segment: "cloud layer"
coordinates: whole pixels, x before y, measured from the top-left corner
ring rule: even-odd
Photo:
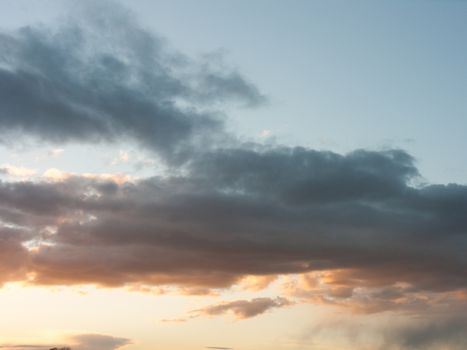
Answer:
[[[325,283],[341,290],[341,296],[349,297],[354,287],[374,288],[383,299],[393,297],[397,293],[431,292],[436,293],[460,291],[466,288],[466,267],[464,230],[466,223],[463,213],[467,204],[467,187],[459,185],[434,185],[418,188],[408,185],[417,172],[410,156],[401,151],[370,152],[356,151],[344,156],[299,148],[282,148],[259,151],[249,149],[218,151],[194,160],[184,176],[156,177],[133,182],[117,183],[110,178],[72,175],[53,182],[20,182],[0,184],[0,214],[4,223],[1,233],[2,268],[4,281],[27,272],[34,283],[53,284],[93,283],[118,286],[130,283],[153,284],[180,284],[191,286],[226,287],[247,275],[273,275],[328,270],[334,271]],[[382,288],[392,288],[392,294],[384,292]]]

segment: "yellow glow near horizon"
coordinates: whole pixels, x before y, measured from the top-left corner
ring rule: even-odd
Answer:
[[[268,349],[274,342],[280,350],[290,348],[290,338],[294,335],[283,325],[292,323],[304,326],[311,319],[310,307],[280,309],[249,319],[240,321],[230,316],[208,317],[201,317],[182,323],[165,323],[160,320],[175,318],[184,315],[191,310],[222,301],[258,296],[257,291],[237,291],[225,292],[222,297],[210,296],[191,296],[155,294],[131,291],[120,287],[114,289],[90,287],[47,287],[25,286],[18,283],[10,283],[0,289],[0,307],[2,314],[0,321],[0,344],[63,344],[67,335],[92,333],[109,335],[131,339],[134,343],[124,348],[147,350],[157,348],[172,350],[200,349],[206,346],[226,346],[244,349]],[[274,288],[261,292],[265,296],[274,295]]]

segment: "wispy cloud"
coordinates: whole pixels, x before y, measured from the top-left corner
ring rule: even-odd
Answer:
[[[209,305],[199,309],[192,310],[187,317],[160,320],[161,322],[168,323],[176,323],[185,322],[192,319],[204,316],[215,316],[227,314],[233,314],[238,319],[246,319],[255,317],[273,309],[289,306],[294,303],[283,297],[271,298],[263,297],[265,298],[255,298],[251,300],[238,300]]]
[[[53,347],[52,345],[48,345],[30,344],[2,344],[1,343],[0,348],[5,349],[49,349]]]
[[[293,304],[288,300],[281,297],[274,298],[257,298],[250,300],[238,300],[211,305],[194,311],[192,312],[197,315],[205,315],[209,316],[220,315],[230,313],[234,314],[236,318],[243,319],[255,317],[268,311],[275,308],[281,308]]]
[[[69,336],[68,339],[72,347],[81,350],[115,350],[127,345],[131,344],[130,339],[115,337],[107,335],[97,334],[81,334],[77,335]]]
[[[409,325],[394,326],[383,332],[385,338],[383,348],[386,349],[411,350],[432,349],[436,350],[440,349],[459,350],[465,349],[467,342],[467,319],[465,315],[460,317],[442,316],[434,318],[428,318]]]

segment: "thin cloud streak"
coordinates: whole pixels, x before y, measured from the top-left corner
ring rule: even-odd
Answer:
[[[2,344],[1,346],[0,344],[0,348],[11,349],[32,348],[45,349],[49,349],[53,347],[54,346],[46,345],[27,344],[16,344],[10,345],[6,344]]]
[[[278,297],[274,299],[270,298],[257,298],[250,300],[239,300],[210,305],[206,307],[193,311],[194,314],[200,316],[212,316],[221,315],[229,313],[233,313],[237,319],[245,319],[255,317],[275,308],[280,308],[290,306],[292,302],[282,297]]]
[[[36,344],[4,344],[0,345],[0,348],[7,349],[59,349],[57,350],[75,348],[79,350],[115,350],[131,343],[130,339],[115,337],[109,335],[99,334],[73,334],[65,337],[64,343],[67,343],[67,345],[62,344],[58,345],[56,344],[52,345]]]

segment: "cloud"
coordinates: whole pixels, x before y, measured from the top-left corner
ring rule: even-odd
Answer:
[[[254,291],[259,291],[264,289],[268,287],[273,281],[277,279],[277,276],[273,275],[269,275],[271,276],[246,276],[240,281],[239,285],[242,289]]]
[[[466,289],[465,269],[467,263],[464,256],[466,219],[463,214],[467,201],[467,187],[460,185],[431,185],[418,188],[408,185],[418,173],[411,157],[402,151],[358,151],[343,155],[300,148],[268,148],[264,150],[242,149],[206,154],[191,161],[184,174],[120,182],[111,177],[67,176],[52,182],[0,183],[0,219],[24,233],[1,247],[10,254],[21,256],[16,272],[27,270],[33,278],[30,282],[41,284],[70,284],[91,283],[110,286],[130,284],[156,285],[169,284],[200,288],[227,287],[240,281],[246,276],[271,276],[281,274],[299,274],[316,271],[332,271],[318,289],[301,289],[301,294],[291,293],[295,297],[317,301],[319,294],[336,305],[372,305],[365,300],[381,301],[373,310],[429,305],[423,299]],[[21,244],[35,240],[37,249],[26,252]]]
[[[0,168],[0,174],[9,175],[7,176],[22,178],[28,178],[33,176],[37,173],[35,169],[32,169],[24,167],[20,167],[8,164],[3,164]]]
[[[68,349],[87,350],[115,350],[132,343],[129,339],[100,334],[77,334],[68,336],[67,336],[64,341],[67,345],[60,344],[62,345],[30,344],[6,344],[0,345],[0,348],[9,349],[42,349],[47,350],[51,349],[64,350]]]
[[[410,317],[403,314],[392,313],[382,314],[377,317],[365,315],[350,315],[346,313],[342,313],[321,317],[316,323],[311,325],[296,338],[298,342],[304,344],[327,344],[331,339],[330,348],[335,347],[336,341],[344,348],[353,349],[398,350],[442,350],[446,349],[453,350],[465,349],[467,344],[465,306],[455,312],[443,313],[429,311],[421,315]]]
[[[291,305],[290,301],[281,297],[274,298],[276,299],[263,297],[264,298],[255,298],[251,300],[239,300],[211,305],[194,311],[195,314],[201,316],[201,315],[212,316],[221,315],[229,313],[233,313],[236,318],[241,319],[245,319],[254,317],[274,308],[279,308]]]
[[[418,288],[414,283],[404,282],[378,283],[373,279],[362,279],[362,271],[347,270],[332,270],[311,272],[288,278],[282,285],[284,294],[302,301],[341,307],[345,307],[356,313],[373,313],[391,310],[401,310],[414,313],[438,307],[449,302],[460,302],[456,295],[448,292],[439,294]]]
[[[397,327],[385,333],[385,343],[381,348],[384,350],[415,350],[419,349],[430,350],[441,350],[445,349],[456,350],[461,350],[466,348],[467,344],[467,320],[464,315],[463,317],[438,317],[437,319],[417,320],[411,325],[407,325],[403,327]]]
[[[216,316],[228,314],[233,314],[238,319],[246,319],[255,317],[275,308],[280,308],[292,305],[293,303],[287,299],[282,297],[271,298],[265,297],[257,298],[249,300],[238,300],[209,305],[199,309],[192,310],[187,317],[183,317],[171,319],[164,319],[160,322],[169,323],[178,323],[185,322],[191,319],[206,316]]]
[[[28,344],[2,344],[1,346],[0,344],[0,348],[5,349],[47,349],[47,350],[51,347],[46,345]]]
[[[79,173],[67,172],[54,168],[50,168],[43,172],[42,177],[48,181],[57,182],[62,182],[65,180],[72,178],[81,178],[94,179],[106,181],[110,184],[111,183],[123,184],[135,180],[132,176],[119,173]]]
[[[225,347],[212,346],[208,346],[204,348],[209,349],[225,350],[233,350],[233,348]]]
[[[113,350],[118,349],[126,345],[131,344],[131,340],[124,338],[119,338],[111,336],[99,334],[81,334],[79,335],[70,336],[68,339],[72,348],[76,348],[78,350]]]
[[[66,142],[115,142],[123,140],[130,140],[168,159],[179,157],[199,143],[206,145],[216,137],[228,138],[223,129],[223,121],[216,109],[207,108],[237,101],[250,106],[259,105],[265,99],[255,86],[234,69],[224,66],[220,68],[205,61],[197,61],[171,49],[164,40],[148,31],[137,22],[129,11],[112,2],[103,1],[98,4],[88,1],[76,5],[76,14],[55,27],[27,26],[13,32],[0,32],[0,125],[4,139],[11,139],[13,135],[29,135],[50,143],[62,144]]]
[[[0,287],[3,283],[8,282],[24,280],[27,273],[27,267],[30,257],[22,242],[31,239],[32,237],[31,233],[23,227],[16,227],[0,221]]]

